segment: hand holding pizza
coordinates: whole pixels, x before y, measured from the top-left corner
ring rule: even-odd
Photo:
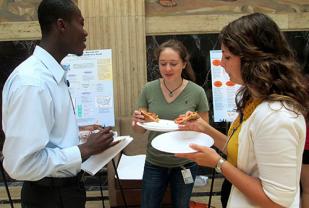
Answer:
[[[140,123],[149,122],[158,122],[159,120],[158,115],[154,113],[150,112],[145,111],[147,110],[140,109],[142,110],[135,110],[133,114],[132,122],[132,126],[136,126],[137,121],[138,122]]]
[[[179,122],[180,119],[176,122],[177,119],[182,117],[182,115],[181,115],[175,120],[176,124],[178,121],[179,127],[179,129],[182,130],[196,131],[205,133],[206,131],[206,134],[210,126],[207,122],[200,117],[196,112],[192,112],[188,111],[185,115],[188,117],[181,122]],[[191,114],[194,113],[193,115]],[[196,114],[198,115],[195,115]]]
[[[145,122],[159,122],[160,119],[159,118],[157,114],[153,112],[149,112],[142,110],[140,111],[141,113],[144,117]]]
[[[197,112],[193,112],[189,111],[187,112],[186,113],[186,114],[179,115],[175,120],[175,123],[178,124],[184,124],[189,121],[196,120],[199,118],[200,118],[200,117]]]

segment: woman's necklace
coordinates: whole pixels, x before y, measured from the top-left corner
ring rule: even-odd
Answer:
[[[183,77],[181,83],[181,84],[173,90],[170,90],[167,86],[164,79],[163,78],[163,83],[165,87],[169,92],[169,96],[172,97],[174,96],[174,92],[182,86],[183,82]]]

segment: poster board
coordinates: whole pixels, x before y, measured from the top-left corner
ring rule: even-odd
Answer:
[[[237,92],[240,87],[241,86],[230,81],[228,74],[225,71],[221,64],[221,60],[222,54],[221,50],[210,50],[210,56],[212,84],[213,107],[214,117],[214,122],[232,122],[237,116],[235,100],[235,96]]]
[[[61,63],[67,72],[66,76],[69,83],[69,88],[74,109],[77,120],[79,126],[94,124],[98,124],[104,126],[115,126],[114,105],[113,88],[112,65],[112,53],[111,49],[106,49],[102,50],[85,50],[82,56],[70,55],[66,56]]]

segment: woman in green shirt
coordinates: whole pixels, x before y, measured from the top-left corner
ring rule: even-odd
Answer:
[[[162,119],[174,120],[181,114],[191,111],[197,111],[202,118],[208,121],[208,112],[209,110],[208,103],[204,89],[194,83],[195,77],[193,70],[189,61],[189,55],[187,50],[181,42],[176,40],[170,40],[160,45],[155,54],[158,61],[161,78],[150,82],[145,85],[138,101],[138,110],[134,111],[132,125],[133,129],[137,132],[144,133],[145,129],[135,124],[138,122],[145,122],[139,110],[144,110],[156,113]],[[182,169],[190,169],[194,181],[197,170],[197,165],[186,159],[177,158],[172,154],[159,151],[151,146],[151,141],[161,133],[152,131],[149,135],[147,148],[146,161],[144,169],[143,181],[142,208],[159,208],[166,189],[168,185],[170,185],[172,196],[173,207],[179,207],[184,208],[189,207],[189,203],[193,187],[193,183],[185,184],[181,172]]]

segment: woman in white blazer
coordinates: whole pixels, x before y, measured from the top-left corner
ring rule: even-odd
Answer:
[[[227,207],[238,208],[263,207],[269,208],[276,207],[289,207],[298,208],[300,191],[299,184],[303,151],[306,133],[306,126],[305,117],[307,117],[309,107],[308,100],[308,93],[300,73],[300,69],[284,36],[274,21],[264,14],[254,13],[240,18],[228,24],[221,32],[219,37],[222,51],[221,64],[233,82],[242,85],[235,99],[238,113],[238,117],[232,124],[227,137],[200,118],[181,127],[184,130],[194,130],[206,133],[214,139],[216,147],[227,155],[227,160],[223,159],[214,149],[192,144],[191,147],[197,151],[196,153],[182,154],[176,154],[176,156],[190,159],[203,166],[212,167],[223,174],[226,179],[233,185],[228,198]]]

